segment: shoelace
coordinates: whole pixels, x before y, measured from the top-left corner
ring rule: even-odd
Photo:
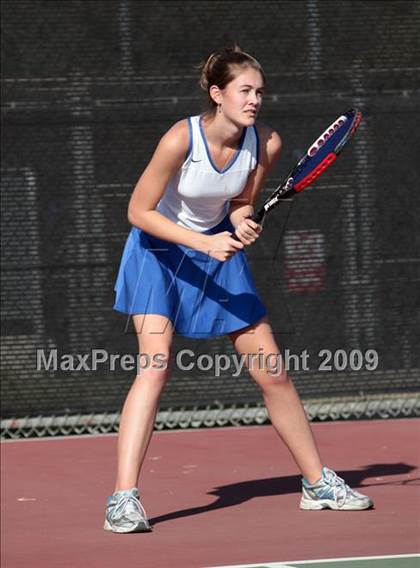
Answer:
[[[124,512],[127,507],[127,513],[139,513],[146,522],[146,513],[139,500],[132,495],[128,495],[120,498],[117,503],[113,508],[110,515],[110,519],[113,521],[117,519],[122,517]]]
[[[337,506],[341,507],[345,504],[349,491],[351,494],[351,489],[345,482],[345,481],[334,472],[330,470],[327,474],[323,479],[324,483],[325,483],[332,488],[334,497],[337,502]]]

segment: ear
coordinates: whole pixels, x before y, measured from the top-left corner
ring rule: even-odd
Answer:
[[[221,90],[216,85],[212,85],[211,87],[210,85],[209,92],[210,96],[215,103],[217,104],[221,104],[222,102],[223,96]]]

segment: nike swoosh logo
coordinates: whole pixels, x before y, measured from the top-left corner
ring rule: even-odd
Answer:
[[[197,160],[191,159],[192,162],[196,163],[201,161],[203,160]]]

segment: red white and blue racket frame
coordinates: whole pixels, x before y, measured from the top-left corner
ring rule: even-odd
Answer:
[[[332,165],[345,146],[351,139],[359,125],[362,117],[360,110],[353,108],[337,118],[310,146],[305,154],[288,174],[284,180],[274,191],[259,210],[250,217],[254,222],[261,223],[266,214],[282,201],[292,197],[310,185]]]

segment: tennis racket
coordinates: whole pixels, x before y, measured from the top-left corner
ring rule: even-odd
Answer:
[[[249,218],[258,223],[262,221],[266,214],[283,200],[292,197],[314,182],[322,173],[330,167],[354,134],[362,118],[361,112],[356,109],[352,109],[337,118],[313,143],[280,185],[273,192],[260,209]],[[239,241],[235,233],[231,236]]]

